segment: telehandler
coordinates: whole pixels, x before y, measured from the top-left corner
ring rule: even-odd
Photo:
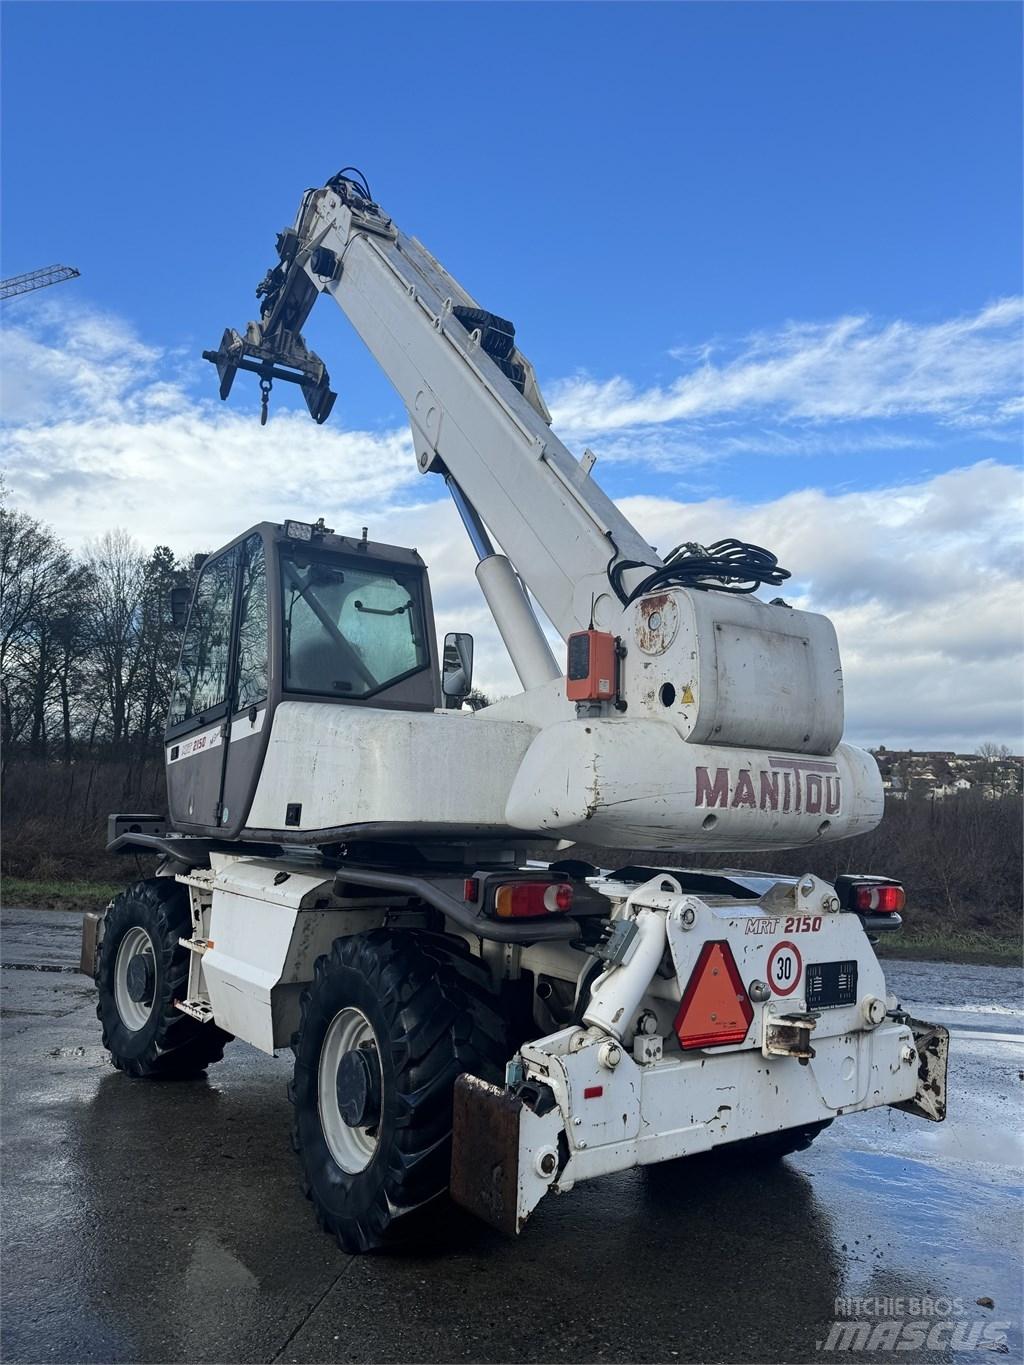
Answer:
[[[723,1148],[759,1161],[803,1149],[839,1115],[888,1104],[937,1121],[944,1116],[948,1033],[902,1012],[873,951],[874,935],[898,929],[905,890],[892,879],[659,866],[658,855],[807,848],[872,829],[883,813],[881,782],[872,756],[843,742],[843,686],[836,635],[828,619],[753,595],[790,577],[766,550],[736,541],[682,545],[661,559],[592,478],[593,454],[577,459],[556,436],[535,375],[510,322],[480,306],[417,239],[399,230],[352,167],[304,194],[294,224],[277,237],[278,261],[259,287],[261,320],[225,333],[213,361],[225,400],[240,369],[259,376],[264,412],[274,382],[297,382],[314,420],[324,422],[335,400],[326,369],[300,333],[321,294],[343,310],[408,409],[418,470],[444,478],[478,558],[476,577],[524,690],[471,711],[472,638],[455,632],[437,649],[426,566],[416,551],[294,520],[252,526],[202,563],[189,601],[172,603],[184,635],[166,733],[167,815],[112,814],[109,848],[157,855],[157,870],[84,921],[83,965],[96,979],[103,1039],[115,1066],[132,1077],[188,1077],[217,1061],[233,1036],[268,1052],[293,1048],[294,1145],[318,1219],[348,1252],[373,1249],[410,1226],[409,1215],[443,1195],[515,1234],[545,1195],[604,1174]],[[577,843],[650,852],[650,862],[604,870],[567,853]],[[531,598],[565,642],[565,664],[555,658]]]

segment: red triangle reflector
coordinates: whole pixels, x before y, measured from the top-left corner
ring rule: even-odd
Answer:
[[[743,1042],[753,1019],[753,1009],[739,973],[734,957],[727,941],[707,941],[701,950],[684,992],[674,1025],[676,1035],[683,1050]]]

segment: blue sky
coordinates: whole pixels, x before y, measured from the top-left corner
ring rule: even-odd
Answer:
[[[401,227],[419,235],[484,304],[514,319],[569,447],[599,452],[598,477],[656,543],[746,529],[781,541],[807,602],[837,617],[851,683],[891,695],[851,714],[866,740],[967,743],[992,737],[1019,745],[1019,519],[1021,260],[1021,9],[1015,4],[4,4],[3,274],[67,260],[83,278],[7,308],[7,476],[13,497],[75,540],[126,521],[144,543],[166,538],[182,550],[228,538],[242,521],[325,507],[343,528],[375,513],[436,547],[443,612],[479,612],[479,603],[439,563],[449,546],[447,512],[407,466],[401,407],[340,316],[315,313],[306,337],[327,361],[340,398],[328,433],[283,416],[259,433],[254,389],[239,384],[225,413],[198,352],[256,313],[253,291],[304,188],[355,162]],[[979,610],[950,586],[950,554],[990,580],[1003,624],[983,642],[939,643],[926,630]],[[899,705],[870,662],[872,632],[923,630],[913,665],[936,684]],[[938,676],[970,666],[978,709],[969,721],[942,694]],[[248,475],[243,498],[231,471]]]

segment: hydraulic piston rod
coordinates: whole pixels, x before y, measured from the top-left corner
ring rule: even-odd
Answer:
[[[455,480],[449,475],[446,482],[479,560],[476,570],[476,576],[523,687],[528,690],[558,677],[561,673],[530,603],[509,558],[496,553],[480,517]]]

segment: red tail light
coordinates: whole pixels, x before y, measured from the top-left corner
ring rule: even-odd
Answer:
[[[860,913],[897,913],[905,909],[905,892],[902,886],[895,884],[872,884],[853,887],[853,908]]]
[[[728,943],[724,940],[705,942],[685,989],[674,1025],[676,1035],[683,1050],[743,1042],[746,1037],[754,1012]]]
[[[494,912],[500,918],[532,918],[570,910],[573,902],[573,889],[570,883],[562,883],[518,881],[497,886],[495,891]]]

